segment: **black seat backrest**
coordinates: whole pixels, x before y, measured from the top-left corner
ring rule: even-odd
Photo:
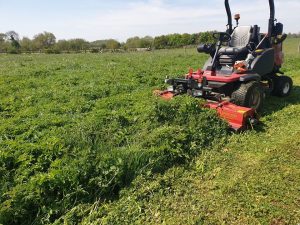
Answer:
[[[254,25],[252,30],[252,34],[251,39],[250,41],[257,45],[259,44],[260,40],[260,27],[257,26],[259,25]]]
[[[250,26],[240,26],[235,28],[231,36],[231,41],[229,42],[229,46],[232,47],[246,47],[248,43],[249,44],[252,34],[252,27]]]

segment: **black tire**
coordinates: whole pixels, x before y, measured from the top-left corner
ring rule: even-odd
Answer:
[[[274,88],[272,92],[272,95],[280,97],[285,97],[289,96],[292,90],[293,84],[293,82],[291,78],[287,76],[276,76],[273,78],[274,84]]]
[[[264,97],[264,92],[262,87],[260,83],[256,81],[251,81],[247,83],[243,83],[239,86],[237,90],[232,93],[231,98],[232,102],[240,106],[246,107],[253,108],[258,112],[261,111],[263,105]]]

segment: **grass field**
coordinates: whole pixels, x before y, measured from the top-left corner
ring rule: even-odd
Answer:
[[[194,50],[165,50],[145,53],[54,55],[0,55],[0,224],[172,224],[300,224],[300,56],[297,52],[298,39],[287,40],[285,72],[293,78],[295,85],[292,95],[285,99],[271,97],[267,99],[258,129],[239,134],[228,133],[226,125],[215,116],[213,112],[198,107],[198,100],[182,97],[167,103],[153,97],[151,91],[161,87],[165,76],[183,74],[191,67],[197,68],[204,63],[206,56],[197,54]]]

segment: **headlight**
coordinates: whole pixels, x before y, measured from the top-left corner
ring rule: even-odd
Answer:
[[[194,90],[193,92],[193,96],[196,97],[202,97],[203,95],[203,91],[199,90]]]
[[[165,83],[171,85],[175,84],[174,83],[174,79],[165,79]]]
[[[169,86],[167,89],[167,91],[172,92],[174,92],[174,86]]]

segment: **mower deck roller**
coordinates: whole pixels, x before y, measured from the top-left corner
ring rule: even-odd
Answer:
[[[240,14],[235,15],[236,26],[234,27],[232,23],[232,17],[229,0],[225,0],[225,5],[228,21],[226,31],[214,33],[215,43],[209,44],[201,44],[197,49],[199,53],[205,53],[210,56],[203,67],[195,72],[191,69],[188,74],[181,78],[168,78],[164,81],[171,86],[165,91],[155,92],[164,99],[170,99],[178,95],[187,94],[193,97],[207,99],[206,107],[217,110],[218,115],[229,123],[230,127],[236,130],[242,130],[257,123],[257,112],[261,111],[263,106],[266,94],[270,94],[280,97],[288,97],[292,89],[293,83],[291,78],[283,75],[280,69],[283,63],[283,56],[282,45],[287,36],[283,31],[283,24],[275,21],[275,7],[274,0],[268,0],[270,9],[270,17],[268,21],[268,29],[267,33],[261,33],[259,25],[247,26],[239,26]]]

